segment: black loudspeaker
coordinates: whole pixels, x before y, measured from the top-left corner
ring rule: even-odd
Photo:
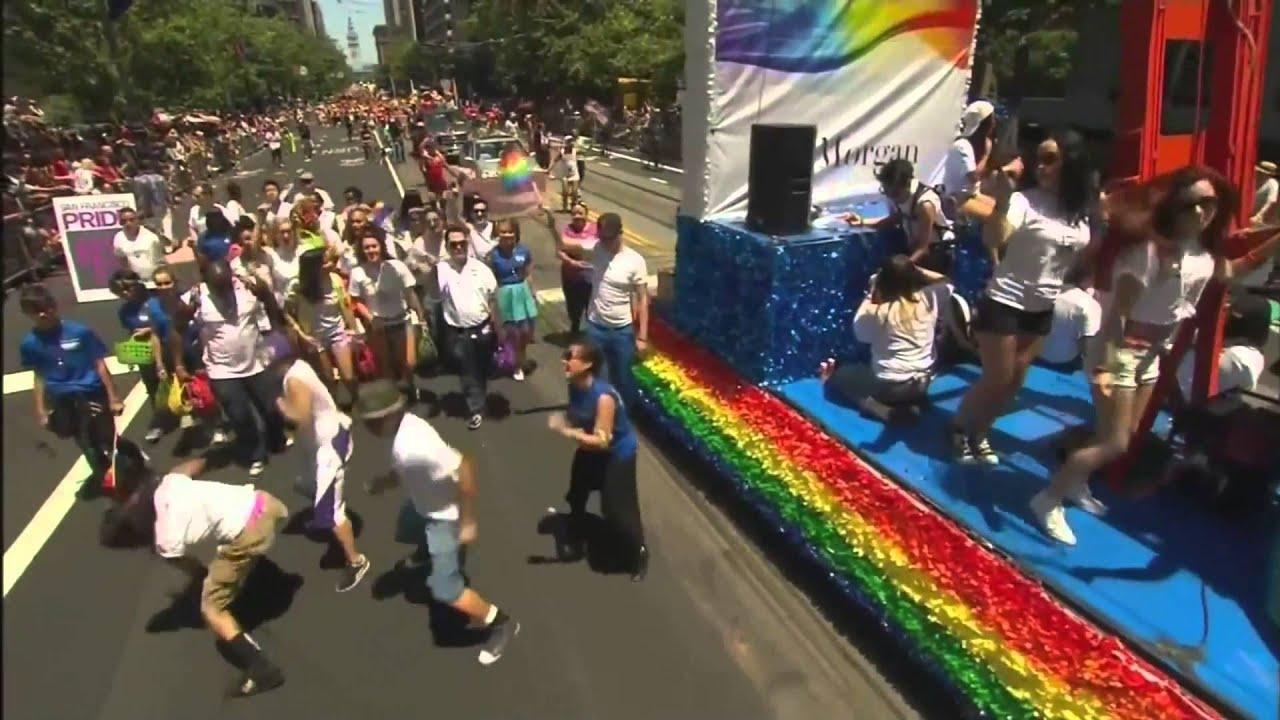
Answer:
[[[813,160],[817,128],[813,125],[783,124],[754,124],[751,130],[748,195],[747,224],[751,229],[773,235],[789,235],[803,233],[809,229],[812,193]]]

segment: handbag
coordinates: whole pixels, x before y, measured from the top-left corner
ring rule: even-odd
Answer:
[[[218,406],[208,374],[202,371],[193,376],[183,387],[184,396],[193,413],[206,416],[216,413]]]
[[[191,414],[193,409],[182,382],[174,377],[167,381],[168,385],[166,391],[162,394],[157,392],[157,404],[161,403],[173,416],[180,417]]]
[[[517,368],[515,345],[510,333],[504,329],[498,329],[496,342],[492,359],[494,369],[500,374],[513,374]]]
[[[424,365],[431,365],[436,363],[439,359],[439,352],[429,327],[421,324],[418,328],[419,335],[417,349],[417,359],[419,364]]]
[[[366,342],[360,341],[355,344],[355,359],[356,371],[358,378],[362,381],[369,381],[377,379],[378,375],[378,368],[376,358],[372,350]]]

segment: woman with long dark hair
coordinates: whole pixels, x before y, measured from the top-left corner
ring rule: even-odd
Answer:
[[[1089,163],[1083,138],[1073,130],[1054,134],[1037,147],[1033,186],[1015,192],[1013,179],[1005,172],[994,175],[995,208],[983,227],[984,244],[1003,256],[977,306],[974,328],[983,373],[966,394],[952,423],[953,451],[957,462],[998,464],[1000,460],[987,439],[989,429],[1023,385],[1029,367],[1038,355],[1052,325],[1054,301],[1063,287],[1066,275],[1076,266],[1082,251],[1090,244],[1090,215],[1096,208],[1099,196],[1095,175]]]
[[[1241,199],[1236,189],[1215,169],[1190,166],[1109,197],[1111,230],[1094,274],[1104,309],[1102,329],[1089,345],[1086,362],[1096,414],[1093,442],[1074,451],[1051,478],[1049,487],[1031,499],[1032,512],[1044,531],[1057,541],[1073,546],[1077,540],[1066,519],[1063,503],[1069,501],[1094,515],[1106,510],[1091,494],[1087,485],[1092,473],[1124,454],[1159,377],[1161,356],[1181,322],[1194,318],[1201,295],[1211,280],[1227,282],[1260,263],[1280,242],[1280,231],[1245,256],[1230,261],[1223,255],[1229,227]]]
[[[996,168],[993,159],[994,140],[996,129],[995,107],[989,101],[979,100],[968,105],[962,114],[959,132],[949,149],[945,159],[943,182],[945,195],[955,207],[957,212],[947,214],[954,217],[969,216],[981,221],[990,215],[995,205],[994,199],[982,193],[981,185]]]
[[[416,278],[405,264],[389,255],[385,241],[377,234],[368,231],[359,241],[360,264],[352,270],[349,285],[349,294],[363,303],[355,309],[370,332],[371,346],[386,377],[401,384],[411,402],[416,401],[417,393],[412,373],[417,363],[416,337],[409,311],[416,315],[419,323],[425,324],[427,320],[424,309],[415,291]]]
[[[888,419],[891,410],[921,403],[925,399],[934,371],[937,324],[950,293],[945,276],[919,267],[906,256],[899,254],[888,258],[877,275],[873,278],[866,297],[855,313],[853,328],[858,341],[870,345],[870,362],[836,366],[835,359],[827,359],[820,367],[820,377],[835,400],[882,419]]]
[[[564,372],[569,384],[569,407],[568,412],[553,414],[548,421],[550,429],[578,444],[571,466],[569,490],[566,497],[570,510],[570,522],[575,544],[580,541],[590,493],[599,490],[605,519],[624,542],[632,564],[632,581],[640,582],[647,573],[649,554],[645,544],[639,506],[636,473],[637,438],[620,393],[600,375],[604,361],[602,350],[590,341],[578,340],[569,345],[563,356]]]
[[[329,268],[325,248],[309,248],[299,257],[299,274],[296,294],[288,309],[287,318],[305,357],[315,361],[320,376],[327,385],[332,384],[333,368],[337,368],[340,380],[348,388],[350,403],[355,401],[358,386],[354,366],[353,337],[357,324],[350,300],[341,277]]]

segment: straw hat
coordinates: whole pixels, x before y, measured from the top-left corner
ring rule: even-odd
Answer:
[[[1255,170],[1259,173],[1273,177],[1277,177],[1278,173],[1277,163],[1270,161],[1262,161],[1256,165]]]

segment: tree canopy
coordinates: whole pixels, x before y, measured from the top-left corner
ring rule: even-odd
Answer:
[[[236,0],[176,0],[137,2],[118,22],[108,24],[103,0],[6,0],[4,7],[5,93],[48,99],[69,121],[148,116],[155,106],[207,108],[254,105],[268,98],[328,94],[350,82],[351,72],[342,53],[328,37],[314,37],[286,19],[257,17]]]

